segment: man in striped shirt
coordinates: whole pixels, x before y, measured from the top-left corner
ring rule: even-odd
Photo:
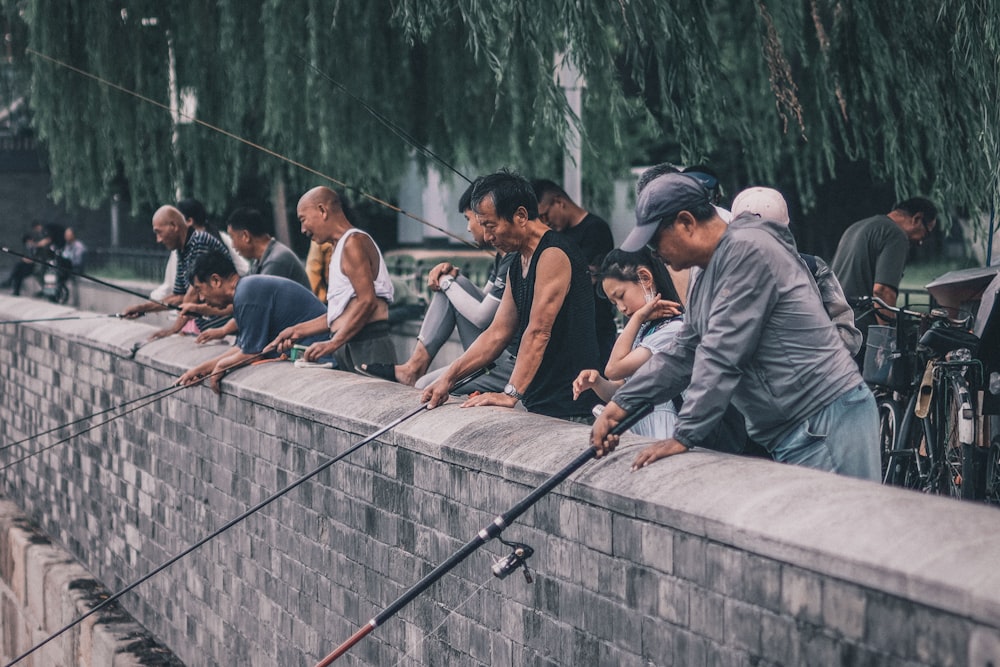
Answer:
[[[152,334],[151,340],[178,333],[191,316],[197,316],[196,323],[200,331],[226,323],[230,315],[224,311],[198,302],[196,293],[190,286],[188,273],[196,257],[206,252],[215,251],[228,254],[228,250],[222,242],[205,231],[198,231],[188,226],[181,211],[170,205],[161,207],[153,214],[152,227],[157,241],[169,250],[178,250],[177,272],[171,295],[161,302],[151,301],[131,306],[122,313],[125,317],[134,318],[146,313],[166,310],[170,306],[182,306],[184,314],[178,316],[174,324]]]

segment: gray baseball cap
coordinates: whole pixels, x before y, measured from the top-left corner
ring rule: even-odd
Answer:
[[[663,218],[672,218],[682,211],[710,203],[710,193],[698,179],[686,174],[670,173],[654,179],[640,193],[636,208],[636,226],[620,246],[622,250],[630,252],[638,251],[651,242]]]

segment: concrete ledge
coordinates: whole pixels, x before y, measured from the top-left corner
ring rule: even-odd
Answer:
[[[442,639],[423,637],[483,579],[482,565],[465,564],[358,653],[354,664],[394,664],[410,649],[432,664],[703,664],[760,661],[764,664],[976,664],[1000,642],[1000,514],[993,508],[932,497],[790,466],[696,450],[631,474],[630,461],[645,441],[631,436],[612,456],[584,467],[505,532],[506,538],[532,543],[540,581],[532,588],[504,581],[477,594],[484,599],[451,619]],[[258,664],[293,664],[318,658],[411,583],[586,447],[589,430],[583,426],[500,408],[468,409],[447,405],[412,418],[207,548],[184,574],[170,573],[126,604],[190,664],[210,664],[226,654]],[[80,545],[72,551],[111,585],[140,572],[417,405],[417,390],[350,374],[267,363],[228,374],[220,397],[203,387],[187,389],[128,420],[117,421],[108,436],[27,466],[26,479],[3,486],[57,541]],[[71,405],[50,422],[167,387],[186,369],[222,351],[178,337],[152,342],[127,359],[131,346],[154,330],[140,321],[40,323],[3,331],[6,353],[26,356],[15,371],[22,400],[0,413],[17,434],[30,435],[32,414],[46,393]],[[32,601],[38,573],[0,555],[0,569],[14,599]],[[0,296],[0,318],[56,316],[68,309]],[[16,535],[0,536],[1,553],[33,550]],[[97,399],[75,403],[64,397],[67,386]],[[100,552],[88,548],[94,530],[108,531]],[[84,487],[106,507],[89,507]],[[78,506],[78,522],[57,508]]]

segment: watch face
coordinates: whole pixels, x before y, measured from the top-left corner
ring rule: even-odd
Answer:
[[[514,396],[517,392],[515,388],[511,383],[507,383],[504,388],[503,393],[510,396]]]

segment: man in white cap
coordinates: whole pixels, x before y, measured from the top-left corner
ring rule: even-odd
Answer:
[[[593,427],[592,442],[602,455],[616,446],[618,438],[608,433],[626,415],[646,403],[664,403],[685,389],[685,398],[674,437],[643,448],[632,466],[637,470],[661,458],[684,452],[707,441],[730,401],[746,417],[748,434],[777,460],[877,481],[880,476],[877,413],[873,397],[817,297],[816,286],[798,255],[789,227],[749,215],[737,217],[727,226],[710,204],[709,193],[699,181],[682,174],[667,174],[651,182],[640,195],[636,210],[637,225],[621,247],[633,251],[649,244],[673,268],[699,267],[704,270],[690,291],[686,320],[672,347],[654,356],[613,397]]]
[[[862,332],[855,326],[853,309],[849,304],[838,280],[824,260],[817,256],[799,252],[800,256],[812,273],[827,313],[837,328],[838,334],[852,356],[857,355],[862,345]],[[745,213],[753,215],[763,220],[769,220],[788,226],[790,222],[786,201],[779,191],[771,188],[761,187],[752,187],[744,190],[737,195],[732,204],[732,212],[733,218]]]

